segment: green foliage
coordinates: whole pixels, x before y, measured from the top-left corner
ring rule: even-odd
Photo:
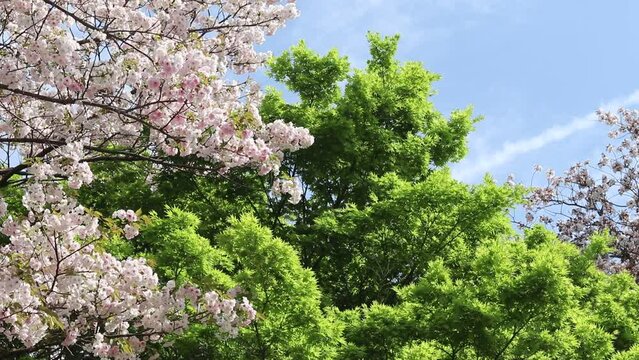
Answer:
[[[9,186],[1,189],[1,193],[0,194],[7,204],[7,208],[10,212],[9,215],[16,216],[22,216],[26,215],[26,208],[23,207],[22,203],[23,189],[18,186]],[[9,237],[5,235],[0,233],[0,246],[7,244],[9,241]],[[17,175],[13,177],[17,182]]]
[[[164,215],[167,208],[178,208],[196,214],[201,221],[197,228],[198,233],[208,239],[212,239],[227,226],[226,218],[236,216],[246,211],[265,212],[266,198],[266,186],[261,179],[247,171],[234,173],[224,178],[195,176],[191,173],[167,170],[149,178],[150,165],[142,163],[105,163],[98,163],[93,170],[95,178],[92,184],[83,187],[79,194],[83,204],[107,216],[119,209],[139,209],[146,214],[155,212],[160,216]]]
[[[227,219],[250,211],[261,217],[265,217],[267,201],[268,186],[264,184],[264,178],[256,175],[253,170],[235,172],[224,177],[212,175],[205,177],[200,177],[184,172],[172,173],[166,172],[161,174],[154,179],[154,183],[157,188],[157,192],[163,194],[165,203],[196,214],[201,220],[201,225],[198,232],[207,239],[212,239],[224,230],[228,226]]]
[[[479,246],[475,254],[456,264],[448,264],[442,259],[432,260],[424,277],[414,284],[398,290],[403,303],[395,307],[376,307],[379,311],[361,316],[359,321],[351,321],[344,331],[349,344],[342,353],[342,358],[355,359],[373,358],[390,359],[413,348],[416,343],[439,350],[438,359],[609,359],[615,351],[627,351],[638,339],[639,322],[637,300],[638,287],[627,273],[609,276],[595,269],[594,262],[589,259],[587,268],[582,265],[591,253],[581,253],[575,246],[561,242],[551,233],[538,227],[528,231],[525,241],[507,239],[488,241]],[[358,348],[359,356],[353,356],[350,348]],[[601,238],[592,245],[600,249]],[[367,332],[379,335],[366,337]]]
[[[613,360],[639,360],[639,346],[636,345],[631,348],[627,351],[617,353],[610,359]]]
[[[393,307],[386,305],[374,304],[370,306],[365,305],[356,309],[343,311],[339,319],[345,324],[344,337],[348,342],[340,348],[339,358],[350,359],[389,359],[396,355],[406,341],[408,333],[414,330],[408,320],[410,315],[408,308],[400,307]]]
[[[83,187],[79,192],[78,197],[81,202],[91,208],[107,216],[119,209],[140,209],[145,213],[163,210],[164,199],[165,193],[153,192],[147,182],[147,175],[151,170],[151,164],[132,162],[99,162],[91,166],[94,174],[94,179],[92,183]]]
[[[447,162],[460,160],[466,152],[466,137],[477,119],[473,119],[470,109],[454,112],[448,120],[436,110],[428,98],[434,93],[430,84],[440,76],[429,72],[418,62],[399,63],[395,58],[399,36],[385,37],[370,33],[368,37],[372,55],[365,69],[348,72],[348,62],[333,50],[323,57],[308,49],[303,42],[270,62],[271,75],[299,94],[302,101],[297,104],[285,104],[280,94],[270,90],[263,103],[262,114],[267,121],[281,118],[308,127],[315,138],[315,144],[312,148],[290,155],[291,172],[300,177],[308,187],[307,195],[312,198],[312,204],[305,205],[312,209],[339,208],[346,203],[363,204],[368,201],[371,175],[381,176],[390,171],[409,181],[424,178],[433,166],[444,166]],[[346,79],[344,90],[340,92],[339,81]],[[312,76],[319,73],[326,76]]]
[[[480,239],[511,231],[504,211],[520,198],[521,191],[498,187],[490,180],[475,190],[453,181],[446,169],[439,169],[451,161],[460,160],[466,153],[466,138],[476,121],[470,108],[454,111],[448,119],[436,110],[430,99],[434,92],[431,84],[440,77],[428,71],[418,62],[401,63],[395,59],[400,36],[385,37],[369,32],[370,58],[365,69],[350,69],[347,60],[333,50],[324,56],[316,54],[302,42],[270,62],[270,74],[300,96],[300,103],[286,104],[280,94],[270,89],[261,108],[264,120],[284,119],[308,128],[315,137],[315,144],[309,149],[286,155],[284,170],[300,179],[305,189],[302,202],[296,206],[288,206],[284,199],[270,203],[267,222],[278,235],[299,249],[303,265],[314,270],[325,296],[325,304],[345,309],[376,301],[391,304],[397,301],[393,286],[410,284],[422,275],[430,260],[444,252],[465,256]]]
[[[291,246],[279,239],[273,237],[268,229],[261,227],[253,217],[243,216],[240,220],[235,219],[231,221],[231,226],[218,239],[220,246],[235,257],[236,262],[241,266],[234,277],[240,288],[244,289],[256,308],[264,315],[264,320],[256,323],[251,335],[255,337],[248,342],[256,342],[257,348],[246,355],[253,354],[268,353],[268,358],[279,359],[317,359],[331,357],[338,332],[323,316],[319,306],[320,293],[311,271],[302,267],[296,253]],[[278,344],[268,348],[266,344]]]
[[[391,173],[373,180],[372,204],[361,209],[353,206],[326,212],[317,219],[304,249],[312,248],[312,255],[306,255],[305,260],[312,264],[317,277],[324,290],[339,308],[350,308],[375,301],[391,305],[397,300],[393,287],[411,284],[425,274],[431,260],[441,256],[451,263],[458,262],[473,254],[476,246],[482,241],[511,231],[509,220],[504,211],[518,200],[521,194],[521,189],[498,186],[488,179],[482,185],[470,187],[452,179],[447,171],[435,171],[424,181],[412,184]]]
[[[237,339],[223,343],[207,336],[207,328],[194,329],[190,335],[178,341],[177,347],[178,351],[170,353],[169,358],[195,359],[200,358],[238,359],[325,359],[334,357],[340,337],[341,329],[340,325],[324,315],[320,308],[320,293],[312,273],[300,265],[296,252],[291,246],[272,236],[269,230],[261,226],[253,216],[245,215],[238,219],[232,219],[229,227],[217,239],[220,249],[230,254],[236,267],[233,273],[233,279],[243,295],[249,298],[259,313],[259,319],[250,327],[242,331]]]
[[[402,347],[396,359],[399,360],[413,360],[417,359],[424,360],[435,360],[445,358],[445,351],[440,348],[442,347],[435,342],[426,342],[418,341],[406,346]]]
[[[197,231],[200,225],[200,219],[195,215],[177,208],[167,207],[165,211],[165,217],[160,217],[155,213],[151,213],[150,224],[142,229],[142,233],[135,241],[135,252],[148,257],[161,278],[166,281],[175,280],[177,284],[186,283],[195,283],[207,290],[233,287],[233,283],[230,277],[220,269],[228,271],[233,267],[231,261],[223,250],[212,247],[209,240],[199,235]]]
[[[348,60],[344,57],[340,57],[337,51],[333,49],[326,56],[322,57],[307,48],[302,40],[297,46],[293,46],[290,51],[285,51],[279,57],[272,59],[269,65],[271,77],[278,81],[285,82],[290,90],[298,94],[302,101],[309,104],[332,101],[338,97],[340,92],[338,83],[346,78],[349,68]]]

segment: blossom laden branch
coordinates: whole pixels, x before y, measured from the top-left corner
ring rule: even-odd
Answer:
[[[150,266],[142,259],[119,260],[100,249],[99,243],[109,235],[110,222],[121,222],[124,238],[131,239],[138,235],[137,219],[130,211],[116,212],[113,219],[102,219],[78,203],[66,189],[78,189],[94,181],[90,164],[101,161],[147,161],[159,168],[173,168],[205,174],[222,173],[241,166],[255,167],[260,174],[277,176],[284,152],[309,147],[314,141],[308,130],[280,121],[263,123],[258,111],[262,95],[258,85],[251,80],[228,80],[256,70],[269,57],[254,48],[298,14],[293,1],[263,0],[137,0],[96,2],[84,0],[0,0],[0,145],[17,149],[19,164],[0,169],[0,186],[22,186],[24,209],[9,209],[5,201],[0,199],[1,230],[9,242],[0,248],[0,344],[8,346],[0,352],[0,357],[26,355],[58,356],[72,350],[93,357],[130,359],[146,353],[167,334],[182,332],[192,321],[216,324],[221,334],[234,335],[254,320],[255,313],[247,299],[235,299],[232,294],[204,293],[190,285],[161,284]],[[279,191],[300,200],[293,181],[281,181]]]
[[[609,137],[615,140],[613,144],[608,145],[596,164],[586,161],[580,162],[570,167],[563,176],[558,176],[552,171],[547,172],[548,186],[535,189],[529,198],[527,219],[531,222],[536,219],[556,227],[561,237],[582,246],[586,246],[595,232],[608,231],[615,239],[614,250],[600,261],[602,266],[609,271],[627,270],[639,278],[639,206],[639,110],[620,109],[617,114],[602,111],[598,111],[599,120],[611,127]]]

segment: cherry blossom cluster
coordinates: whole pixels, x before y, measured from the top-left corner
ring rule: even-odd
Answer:
[[[181,332],[192,320],[217,324],[221,332],[232,336],[256,317],[248,299],[236,299],[232,294],[202,293],[193,286],[160,285],[152,269],[141,259],[119,260],[101,250],[100,242],[109,236],[101,221],[72,197],[67,189],[78,189],[94,180],[90,164],[100,161],[148,161],[155,169],[170,168],[215,175],[239,166],[253,166],[262,174],[278,174],[284,151],[293,151],[310,146],[314,140],[307,130],[279,121],[263,124],[258,111],[262,96],[259,86],[245,75],[259,68],[269,55],[254,48],[298,14],[294,1],[264,0],[0,0],[0,144],[18,150],[17,162],[0,169],[0,189],[7,186],[23,187],[22,209],[12,209],[0,198],[1,228],[9,243],[0,248],[0,346],[0,358],[34,354],[59,354],[69,348],[102,358],[136,358],[169,333]],[[111,216],[122,225],[127,240],[138,235],[137,216],[132,210],[118,210]],[[300,201],[295,181],[278,180],[277,191],[291,194],[291,201]]]
[[[284,195],[289,195],[288,201],[293,204],[297,204],[301,200],[302,194],[301,188],[296,180],[292,179],[276,179],[272,185],[271,191],[276,197],[280,197]]]
[[[612,144],[608,145],[596,164],[586,161],[580,162],[570,167],[563,176],[557,176],[551,169],[547,173],[547,186],[535,189],[529,197],[527,221],[531,222],[536,219],[556,227],[561,237],[582,246],[587,244],[592,233],[607,230],[615,239],[615,252],[601,260],[601,265],[611,271],[625,269],[639,277],[639,188],[639,111],[622,109],[617,114],[601,111],[597,113],[600,120],[611,127],[609,136],[616,141]]]
[[[73,142],[58,147],[54,149],[54,153],[48,156],[50,162],[42,162],[34,164],[29,167],[31,173],[36,180],[43,180],[57,174],[65,174],[68,178],[69,187],[73,189],[78,189],[84,184],[90,184],[93,180],[93,175],[87,162],[80,162],[83,151],[83,146],[81,142]]]
[[[270,54],[256,51],[254,47],[298,14],[294,2],[281,3],[274,0],[213,0],[205,1],[127,0],[100,2],[81,0],[0,1],[0,11],[3,15],[0,42],[0,131],[5,134],[1,142],[22,145],[22,155],[29,158],[40,157],[67,143],[80,144],[84,150],[74,148],[77,163],[105,160],[151,161],[165,165],[188,167],[185,162],[170,162],[167,157],[177,156],[202,158],[213,165],[188,168],[206,172],[248,165],[261,168],[261,172],[278,171],[280,152],[309,146],[314,140],[308,132],[281,121],[264,125],[257,110],[262,97],[258,85],[249,79],[240,81],[240,75],[255,70]],[[86,179],[73,176],[74,186],[80,186]],[[235,74],[229,81],[229,71]]]
[[[131,240],[139,234],[139,229],[134,223],[138,221],[138,217],[136,213],[132,210],[125,210],[122,209],[115,211],[112,215],[113,218],[119,219],[126,222],[123,229],[125,238],[128,240]]]
[[[180,332],[193,320],[217,324],[223,333],[235,335],[239,327],[248,325],[255,317],[255,312],[245,298],[240,301],[211,292],[202,295],[198,289],[189,285],[177,288],[172,281],[162,288],[156,275],[143,259],[129,259],[121,261],[109,254],[96,249],[96,240],[102,237],[99,221],[74,200],[65,194],[60,184],[35,181],[26,186],[23,202],[29,212],[27,218],[19,220],[8,217],[2,227],[2,232],[11,242],[0,249],[0,337],[23,344],[24,351],[78,345],[88,353],[105,358],[132,358],[145,351],[147,342],[158,342],[164,334]],[[130,221],[138,220],[134,212],[121,210],[115,213],[116,217]]]

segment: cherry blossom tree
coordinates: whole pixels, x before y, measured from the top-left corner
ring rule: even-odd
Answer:
[[[536,219],[556,227],[562,238],[582,246],[587,246],[593,233],[607,231],[615,238],[614,247],[611,253],[600,260],[601,265],[608,271],[628,270],[637,277],[639,276],[639,192],[639,111],[635,110],[620,109],[617,114],[599,110],[597,114],[600,120],[611,127],[609,135],[615,141],[608,145],[596,164],[586,161],[580,162],[570,167],[563,176],[557,176],[551,169],[547,173],[547,186],[535,189],[529,197],[527,219],[530,223]]]
[[[183,331],[191,320],[218,324],[221,336],[232,336],[256,317],[248,300],[213,292],[204,293],[191,285],[159,284],[157,277],[143,259],[118,260],[101,249],[100,241],[118,233],[129,239],[138,235],[137,214],[129,210],[116,211],[109,220],[83,207],[73,196],[75,190],[92,181],[91,163],[103,161],[148,161],[158,168],[184,170],[211,176],[222,174],[238,166],[254,166],[260,174],[278,173],[283,153],[310,146],[314,140],[308,131],[278,120],[265,124],[257,113],[261,97],[258,85],[245,75],[256,70],[269,56],[254,48],[297,14],[294,1],[262,0],[0,0],[0,141],[6,154],[0,173],[0,189],[19,188],[23,195],[21,208],[13,208],[1,199],[2,232],[8,239],[0,251],[0,357],[39,354],[127,359],[150,353],[165,334]],[[273,190],[277,194],[291,194],[292,202],[300,198],[295,179],[281,179]]]

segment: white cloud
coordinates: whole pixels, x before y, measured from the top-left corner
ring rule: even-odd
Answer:
[[[587,115],[575,118],[570,122],[566,124],[551,127],[532,137],[511,142],[507,142],[502,145],[500,150],[486,156],[482,156],[478,161],[474,161],[466,165],[462,165],[453,169],[453,176],[458,179],[468,181],[513,160],[519,156],[542,148],[550,144],[567,138],[579,132],[592,127],[597,123],[597,117],[593,112]],[[603,109],[613,111],[621,107],[626,107],[639,104],[639,89],[624,98],[611,100],[599,107]]]

